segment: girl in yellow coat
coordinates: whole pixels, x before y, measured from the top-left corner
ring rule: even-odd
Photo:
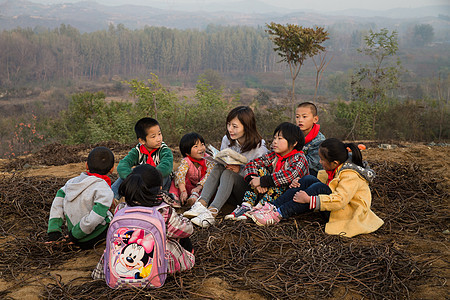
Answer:
[[[325,233],[350,237],[360,234],[374,232],[384,223],[370,208],[372,199],[369,184],[375,176],[375,172],[369,168],[366,161],[362,162],[362,155],[355,143],[345,144],[333,137],[322,142],[319,149],[320,162],[324,170],[319,171],[317,178],[309,175],[300,179],[295,188],[291,188],[271,204],[267,204],[258,210],[252,212],[250,216],[258,225],[269,225],[278,223],[282,218],[286,218],[313,210],[320,211],[328,220],[325,229]]]

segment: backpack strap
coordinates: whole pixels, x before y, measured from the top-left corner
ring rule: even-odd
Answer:
[[[158,210],[158,211],[163,208],[167,207],[171,206],[170,205],[163,201],[162,203],[157,206],[154,207]]]

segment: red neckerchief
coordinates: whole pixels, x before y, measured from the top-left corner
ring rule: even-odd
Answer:
[[[149,152],[145,146],[144,145],[140,145],[139,150],[140,148],[141,153],[146,154],[148,157],[146,163],[155,167],[156,167],[156,165],[152,157],[152,153],[154,153],[158,148],[153,149]]]
[[[310,131],[305,137],[305,144],[309,143],[310,142],[316,137],[319,132],[320,128],[320,125],[318,124],[314,124]]]
[[[327,185],[329,185],[329,184],[334,177],[336,172],[337,168],[331,171],[327,170],[326,171],[327,175],[328,173]]]
[[[188,155],[187,157],[192,161],[190,162],[197,163],[201,166],[201,178],[203,178],[206,173],[207,168],[206,164],[206,160],[205,159],[197,160]]]
[[[94,176],[99,178],[105,180],[110,187],[111,187],[111,179],[106,175],[102,175],[95,173],[85,172],[90,176]]]
[[[287,154],[283,156],[282,156],[277,153],[275,153],[278,158],[275,168],[275,171],[273,172],[277,172],[281,169],[285,159],[298,153],[302,153],[302,151],[299,151],[295,149],[293,150]]]

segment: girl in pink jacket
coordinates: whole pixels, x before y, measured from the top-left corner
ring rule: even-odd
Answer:
[[[179,147],[183,158],[175,173],[174,179],[169,190],[174,196],[175,201],[170,204],[174,207],[180,207],[186,204],[189,208],[195,202],[202,190],[204,184],[214,165],[214,163],[205,159],[206,151],[205,143],[203,137],[197,133],[193,132],[184,135],[180,141]]]

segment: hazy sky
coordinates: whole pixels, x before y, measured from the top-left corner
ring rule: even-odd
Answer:
[[[397,8],[401,7],[406,8],[413,8],[432,5],[446,5],[450,4],[450,0],[374,0],[293,0],[259,0],[274,6],[297,9],[304,9],[325,10],[330,11],[334,10],[357,9],[385,10],[393,8]],[[156,0],[158,2],[167,3],[167,5],[172,7],[178,3],[210,4],[216,2],[228,3],[241,1],[243,0]],[[114,4],[136,4],[140,5],[145,4],[151,6],[156,1],[154,0],[111,0],[107,1],[103,0],[93,0],[103,4],[107,3]],[[83,0],[30,0],[31,2],[46,3],[60,3],[79,2]],[[442,12],[445,14],[450,12]]]

